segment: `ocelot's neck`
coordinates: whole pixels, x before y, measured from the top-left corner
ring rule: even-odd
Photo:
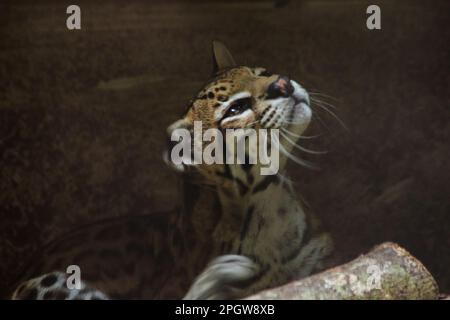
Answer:
[[[198,174],[184,177],[183,190],[184,215],[189,221],[195,233],[207,241],[212,241],[217,246],[227,246],[245,236],[250,224],[256,219],[270,223],[278,221],[280,216],[289,211],[288,208],[296,204],[295,200],[290,193],[290,185],[284,182],[276,175],[259,175],[258,168],[229,167],[219,179],[212,181],[205,178]]]

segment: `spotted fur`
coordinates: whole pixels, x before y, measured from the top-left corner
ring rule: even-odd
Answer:
[[[80,283],[80,288],[69,289],[67,285],[68,277],[67,273],[58,272],[48,273],[25,282],[20,285],[13,294],[12,299],[15,300],[107,300],[108,298],[104,293],[90,287],[83,282]]]
[[[285,151],[279,162],[282,175],[260,175],[261,164],[223,164],[175,165],[166,157],[169,164],[179,172],[181,202],[175,210],[146,216],[124,217],[101,222],[76,230],[43,248],[24,274],[24,281],[17,288],[12,296],[18,299],[76,299],[112,298],[187,299],[212,299],[241,298],[262,289],[283,284],[292,279],[303,277],[318,269],[332,247],[330,237],[321,231],[311,214],[304,209],[294,192],[292,183],[284,177],[284,168],[293,146],[281,137],[279,142]],[[215,42],[213,47],[215,71],[213,77],[191,101],[184,115],[167,129],[169,134],[180,128],[192,130],[195,121],[202,121],[203,129],[214,128],[222,130],[229,128],[287,129],[294,141],[307,127],[311,118],[308,94],[297,82],[276,74],[270,74],[263,68],[238,67],[223,44]],[[72,264],[80,265],[83,289],[72,292],[65,287],[66,267]],[[226,141],[224,148],[229,147],[230,141]],[[268,142],[268,149],[276,147]]]

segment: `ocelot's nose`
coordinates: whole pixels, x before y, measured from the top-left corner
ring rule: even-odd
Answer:
[[[285,76],[279,76],[277,80],[270,84],[267,90],[267,97],[268,99],[272,99],[280,97],[287,97],[291,95],[293,93],[294,89],[289,78]]]

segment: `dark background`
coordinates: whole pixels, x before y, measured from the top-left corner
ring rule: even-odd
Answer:
[[[292,165],[290,171],[299,191],[315,210],[335,238],[337,263],[347,261],[383,241],[396,241],[424,262],[437,279],[442,291],[450,291],[450,268],[449,133],[449,8],[445,1],[375,1],[382,9],[382,31],[369,31],[366,27],[368,1],[280,1],[276,7],[272,1],[223,1],[210,3],[201,1],[78,1],[82,11],[82,31],[66,30],[66,7],[72,2],[54,1],[0,3],[0,289],[14,279],[42,244],[75,227],[108,217],[149,213],[174,207],[175,177],[163,163],[161,156],[165,143],[165,127],[179,116],[189,99],[209,76],[211,67],[210,46],[214,38],[226,43],[240,64],[266,67],[277,73],[288,74],[310,90],[334,97],[323,99],[337,107],[336,112],[350,130],[345,130],[327,112],[316,106],[316,117],[308,133],[323,135],[304,144],[315,150],[329,150],[328,155],[316,156],[301,155],[323,167],[319,172]]]

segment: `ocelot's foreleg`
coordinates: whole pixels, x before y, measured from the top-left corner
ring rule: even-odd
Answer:
[[[324,233],[314,237],[301,248],[297,254],[281,264],[267,265],[263,268],[246,256],[240,255],[223,255],[213,260],[195,280],[193,284],[184,298],[188,300],[201,299],[237,299],[244,298],[259,291],[284,284],[291,280],[302,278],[312,273],[321,269],[321,264],[324,258],[330,254],[332,247],[332,241],[328,234]]]
[[[241,298],[247,295],[248,288],[260,272],[260,267],[250,259],[241,255],[222,255],[212,261],[198,277],[190,288],[184,299],[189,300],[205,299],[209,300],[224,299],[236,299]]]

